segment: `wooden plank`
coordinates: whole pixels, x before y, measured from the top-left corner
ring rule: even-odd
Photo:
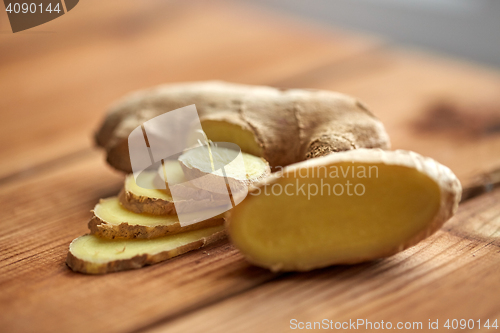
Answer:
[[[94,2],[82,2],[69,13],[59,19],[25,32],[0,34],[0,109],[1,123],[0,140],[7,143],[0,151],[0,178],[19,171],[32,169],[36,165],[92,146],[91,135],[102,119],[105,111],[113,101],[132,91],[167,82],[218,79],[248,83],[263,83],[315,67],[323,63],[340,61],[378,46],[379,41],[297,24],[293,21],[267,14],[255,8],[222,1],[151,1],[146,5],[133,0],[109,0],[98,4]]]
[[[439,321],[440,332],[446,330],[443,326],[447,319],[467,319],[480,320],[484,323],[487,319],[500,321],[500,305],[498,297],[500,293],[500,205],[500,189],[470,201],[461,206],[457,215],[436,234],[412,248],[387,259],[361,265],[332,267],[302,274],[287,274],[264,285],[193,313],[151,328],[148,332],[198,332],[253,331],[282,332],[289,331],[291,318],[304,323],[325,320],[339,322],[362,319],[374,322],[391,322],[395,327],[398,322],[422,322],[424,331],[428,330],[428,321]]]
[[[431,157],[450,167],[463,182],[469,183],[472,176],[500,167],[500,147],[500,71],[412,50],[401,50],[387,48],[354,57],[342,63],[323,66],[302,74],[272,83],[284,87],[307,86],[314,88],[337,90],[360,98],[383,121],[391,138],[394,149],[409,149]]]

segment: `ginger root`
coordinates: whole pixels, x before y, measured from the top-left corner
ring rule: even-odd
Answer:
[[[162,186],[158,183],[164,184],[167,189],[160,189],[157,191],[168,194],[169,198],[172,198],[172,191],[182,198],[193,200],[203,200],[207,199],[213,201],[227,200],[227,195],[220,195],[216,193],[201,190],[201,189],[191,184],[185,176],[182,168],[178,160],[165,160],[160,166],[154,179],[153,182],[157,187]],[[165,179],[168,173],[168,181]]]
[[[155,215],[163,215],[176,214],[176,211],[172,196],[160,189],[155,189],[155,181],[158,177],[158,172],[145,172],[141,174],[141,180],[148,183],[148,188],[137,185],[133,175],[131,174],[126,176],[123,188],[119,195],[119,200],[123,207],[132,212],[140,214],[145,213]]]
[[[129,157],[128,136],[133,130],[148,120],[169,111],[188,105],[195,104],[201,120],[201,125],[210,140],[217,142],[231,142],[236,144],[245,152],[264,158],[274,170],[278,167],[336,152],[360,148],[390,148],[389,138],[381,122],[356,99],[339,93],[324,91],[292,89],[284,90],[261,86],[252,86],[219,82],[197,82],[191,83],[165,85],[132,94],[116,104],[110,111],[96,135],[96,143],[107,151],[107,162],[117,169],[130,173],[132,171]],[[174,138],[179,133],[170,133]]]
[[[456,211],[461,193],[461,184],[450,170],[435,161],[410,152],[380,150],[390,148],[389,138],[382,124],[364,105],[354,98],[334,92],[292,89],[288,90],[215,82],[200,82],[160,86],[128,96],[113,107],[96,134],[96,143],[106,150],[108,163],[120,171],[131,172],[128,144],[128,135],[148,120],[169,111],[195,103],[203,130],[211,141],[237,144],[243,153],[245,172],[235,167],[222,149],[215,147],[212,155],[200,147],[184,151],[177,162],[165,161],[158,175],[144,175],[149,182],[165,182],[167,190],[150,190],[137,187],[132,176],[128,176],[120,197],[103,200],[96,208],[89,226],[93,234],[107,238],[149,238],[174,233],[177,240],[195,232],[206,233],[209,229],[186,231],[220,224],[224,219],[220,216],[182,228],[175,214],[182,207],[189,207],[224,199],[228,191],[233,205],[237,204],[227,215],[227,230],[232,241],[249,261],[275,271],[304,271],[336,264],[351,264],[389,256],[414,245],[440,228]],[[93,236],[84,236],[73,242],[67,259],[78,271],[104,272],[140,266],[144,263],[158,262],[144,254],[120,259],[116,241],[102,240]],[[95,248],[102,247],[116,251],[99,266],[88,254]],[[245,195],[249,185],[249,194],[245,200],[234,195],[243,187]],[[175,127],[164,134],[173,138],[180,137]],[[120,206],[119,202],[131,211],[158,215],[134,214]],[[176,193],[175,207],[171,196]]]
[[[254,264],[276,271],[306,271],[335,264],[352,264],[389,256],[410,247],[438,230],[456,211],[461,193],[461,186],[455,175],[446,167],[433,160],[411,152],[359,149],[318,158],[295,164],[267,178],[253,188],[247,198],[230,212],[227,223],[229,236],[234,245]]]
[[[187,252],[193,250],[200,248],[224,238],[226,234],[223,226],[218,226],[147,240],[142,239],[126,240],[112,240],[100,238],[93,235],[86,235],[76,238],[70,245],[66,262],[71,269],[78,272],[90,274],[101,274],[139,268],[144,266],[158,263]]]
[[[270,174],[270,168],[268,163],[262,158],[246,153],[242,153],[238,157],[238,152],[230,149],[217,146],[212,146],[209,151],[205,146],[190,149],[183,153],[178,159],[185,176],[195,186],[204,190],[216,193],[228,193],[228,189],[235,196],[239,190],[243,189],[246,196],[246,190],[249,185],[262,179]]]
[[[112,198],[103,199],[96,205],[93,211],[94,215],[88,224],[91,234],[108,239],[150,239],[183,232],[221,225],[225,222],[223,215],[217,215],[209,219],[196,223],[185,226],[181,225],[176,215],[170,215],[158,216],[146,214],[137,214],[126,209],[121,206],[117,197],[110,197]],[[200,211],[205,213],[207,211]]]

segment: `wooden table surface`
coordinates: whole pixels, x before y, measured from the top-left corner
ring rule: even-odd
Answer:
[[[0,332],[288,332],[291,318],[303,322],[327,319],[337,321],[364,319],[388,322],[422,322],[426,329],[429,321],[439,320],[441,328],[446,319],[500,320],[500,189],[478,194],[462,203],[456,216],[432,237],[402,253],[386,259],[355,266],[338,266],[300,274],[276,274],[248,264],[227,240],[144,269],[99,276],[73,273],[64,263],[70,241],[86,232],[90,211],[98,199],[118,193],[124,176],[107,167],[102,153],[93,147],[91,137],[110,103],[130,91],[168,82],[216,79],[252,84],[329,89],[351,94],[363,100],[385,123],[395,149],[409,149],[431,157],[452,168],[466,187],[484,179],[478,176],[500,166],[500,71],[413,50],[402,50],[379,38],[358,35],[283,16],[234,1],[168,1],[98,0],[80,2],[70,13],[45,25],[17,34],[10,33],[5,13],[0,14],[0,212]]]

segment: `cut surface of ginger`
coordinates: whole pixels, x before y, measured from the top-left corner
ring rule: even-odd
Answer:
[[[219,201],[215,203],[216,204],[224,205],[229,199],[228,195],[221,195],[220,193],[216,193],[200,189],[189,182],[184,175],[184,173],[178,160],[167,160],[159,167],[158,174],[162,182],[167,178],[166,186],[167,188],[165,192],[171,196],[173,192],[176,198],[179,197],[186,200],[204,200]]]
[[[228,230],[231,239],[235,245],[250,261],[273,270],[303,271],[335,264],[351,264],[388,256],[405,249],[436,231],[455,212],[460,196],[460,184],[450,170],[434,161],[406,153],[377,151],[359,154],[354,150],[342,156],[332,155],[300,163],[287,169],[281,177],[277,176],[263,184],[231,212]]]
[[[236,144],[240,147],[242,152],[257,156],[262,156],[263,152],[262,147],[258,144],[254,135],[250,130],[245,129],[238,125],[224,120],[214,120],[206,119],[201,121],[201,124],[204,131],[209,139],[214,142],[231,142]]]
[[[165,160],[162,165],[161,164],[158,171],[158,175],[166,182],[167,188],[170,186],[185,183],[187,180],[184,175],[183,171],[179,163],[179,161],[175,160]]]
[[[117,225],[123,223],[127,223],[133,225],[155,226],[158,225],[169,225],[178,223],[178,219],[176,215],[157,216],[148,214],[138,214],[130,211],[121,206],[117,197],[110,197],[112,198],[103,199],[95,206],[94,211],[95,216],[108,223]]]
[[[123,207],[132,212],[142,214],[148,214],[164,216],[165,215],[172,215],[177,213],[176,206],[185,200],[176,196],[176,204],[170,193],[169,193],[164,189],[156,189],[157,187],[164,188],[165,184],[155,171],[142,172],[138,178],[137,184],[133,174],[126,175],[124,186],[118,197],[120,202]]]
[[[102,238],[111,239],[149,239],[209,227],[218,226],[224,224],[224,218],[219,209],[208,209],[186,213],[183,213],[184,222],[190,219],[197,219],[201,222],[186,225],[181,224],[177,215],[162,215],[140,214],[132,212],[122,207],[117,197],[110,197],[112,198],[103,199],[93,208],[94,216],[89,223],[89,228],[92,233]]]
[[[141,173],[136,182],[132,173],[126,177],[124,187],[119,196],[120,203],[128,210],[137,213],[143,213],[155,215],[161,215],[184,214],[189,214],[196,211],[209,210],[215,207],[228,206],[230,202],[229,196],[211,193],[189,185],[188,183],[176,183],[179,181],[185,181],[178,161],[170,161],[164,165],[167,176],[175,181],[166,188],[169,190],[159,189],[155,189],[155,187],[165,187],[166,183],[162,179],[159,173],[164,174],[163,166],[157,171],[146,171]]]
[[[210,150],[205,146],[190,149],[180,156],[179,160],[183,166],[189,169],[196,169],[203,174],[212,174],[223,178],[223,172],[221,168],[217,167],[213,170],[212,165],[219,166],[224,166],[224,171],[227,177],[242,181],[254,181],[269,173],[269,167],[267,162],[262,158],[246,153],[241,153],[243,164],[241,164],[239,159],[237,158],[238,152],[232,149],[212,145]],[[188,174],[188,179],[190,179]]]
[[[82,236],[74,240],[70,245],[67,261],[68,265],[75,271],[92,274],[99,274],[142,267],[142,266],[157,263],[217,241],[225,237],[224,226],[218,226],[147,240],[138,239],[130,240],[112,240],[100,238],[93,235],[88,235]]]

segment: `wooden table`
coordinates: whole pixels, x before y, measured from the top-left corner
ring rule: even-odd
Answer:
[[[0,153],[0,331],[5,332],[276,332],[289,331],[291,318],[301,322],[328,320],[335,322],[362,319],[379,322],[422,322],[425,329],[430,321],[438,320],[441,328],[447,319],[500,320],[500,190],[477,194],[461,204],[458,214],[433,236],[405,252],[386,259],[355,266],[338,266],[300,274],[275,274],[247,263],[228,241],[143,269],[100,276],[73,273],[64,263],[70,241],[85,232],[90,210],[99,199],[118,193],[123,177],[105,164],[102,153],[93,148],[91,137],[111,102],[131,91],[166,82],[214,79],[275,86],[333,89],[359,97],[384,121],[395,148],[410,149],[432,157],[452,168],[466,187],[484,179],[477,176],[500,165],[500,72],[414,50],[399,50],[382,39],[356,35],[273,13],[237,2],[108,0],[104,1],[81,1],[73,11],[54,21],[22,33],[10,34],[5,13],[0,14],[0,135],[2,146]]]

